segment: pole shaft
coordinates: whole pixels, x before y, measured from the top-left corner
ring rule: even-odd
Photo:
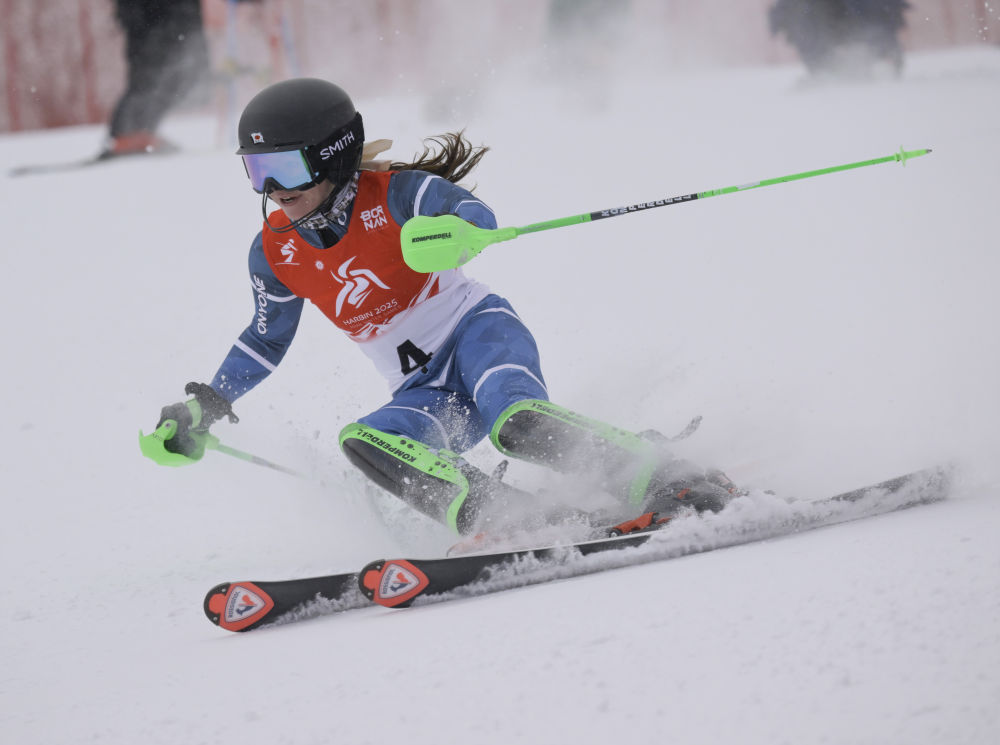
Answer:
[[[843,165],[814,170],[760,181],[737,186],[732,186],[698,193],[697,197],[701,199],[724,194],[799,180],[807,178],[879,164],[887,162],[900,160],[899,154]]]
[[[217,441],[215,443],[207,444],[208,447],[224,454],[258,465],[295,476],[302,476],[298,472],[260,457],[225,445]]]
[[[521,227],[515,228],[517,235],[530,233],[609,218],[659,207],[667,206],[783,183],[890,162],[900,162],[905,165],[906,160],[930,153],[930,149],[905,151],[901,148],[899,152],[883,157],[772,178],[740,185],[726,187],[645,202],[622,207],[611,208],[558,219],[541,222]]]

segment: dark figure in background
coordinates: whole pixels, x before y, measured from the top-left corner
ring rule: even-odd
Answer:
[[[157,129],[168,110],[180,102],[191,90],[201,74],[209,69],[208,47],[203,25],[201,0],[115,0],[116,16],[125,34],[125,51],[127,63],[127,88],[115,106],[110,123],[110,140],[103,154],[107,156],[171,151],[177,148],[158,136]]]
[[[782,33],[795,48],[812,76],[829,76],[853,78],[872,77],[879,64],[886,65],[895,76],[901,72],[904,54],[897,35],[905,25],[904,13],[910,6],[906,0],[777,0],[768,13],[772,35]]]

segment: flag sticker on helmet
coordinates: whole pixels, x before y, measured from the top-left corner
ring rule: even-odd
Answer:
[[[259,144],[264,143],[264,138],[261,132],[257,132],[251,133],[252,142],[255,144]]]

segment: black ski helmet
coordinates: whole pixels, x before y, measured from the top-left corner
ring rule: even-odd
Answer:
[[[261,154],[301,150],[312,177],[311,186],[325,179],[332,181],[336,192],[351,178],[360,164],[364,140],[363,121],[347,93],[334,83],[314,78],[295,78],[270,85],[255,95],[245,107],[238,124],[239,155]],[[276,186],[286,186],[273,181],[262,190],[266,193]]]

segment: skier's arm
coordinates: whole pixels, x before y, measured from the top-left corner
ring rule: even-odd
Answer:
[[[209,385],[229,401],[234,401],[258,384],[274,370],[283,358],[296,333],[304,302],[302,298],[296,296],[275,277],[263,253],[261,236],[259,234],[250,249],[249,268],[253,299],[253,316],[250,323],[237,339]]]
[[[434,216],[449,214],[456,215],[480,228],[495,229],[497,225],[495,214],[491,208],[467,190],[452,183],[445,179],[423,171],[411,170],[397,172],[392,176],[388,192],[388,205],[392,217],[400,226],[416,215]]]
[[[209,426],[223,417],[238,421],[230,404],[270,374],[282,359],[295,334],[304,301],[290,292],[273,274],[263,254],[261,239],[259,234],[251,248],[249,264],[254,301],[254,315],[250,324],[237,340],[209,385],[193,382],[187,384],[185,391],[192,399],[164,407],[154,433],[140,436],[140,445],[144,454],[161,464],[176,465],[197,462],[204,454]]]

